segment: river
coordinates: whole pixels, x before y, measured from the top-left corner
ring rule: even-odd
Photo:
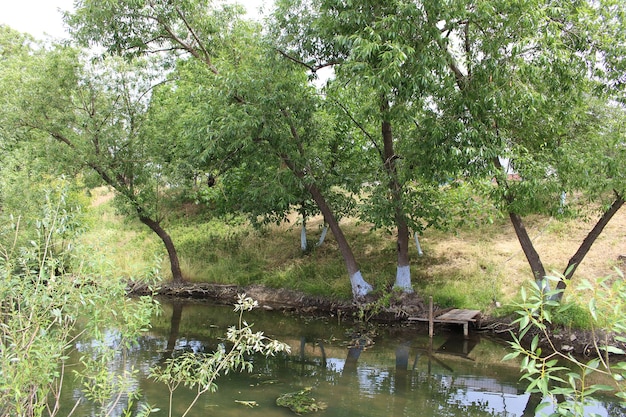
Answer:
[[[430,340],[424,327],[410,326],[376,326],[376,331],[368,333],[335,317],[316,317],[259,309],[246,314],[245,319],[254,325],[254,330],[291,345],[291,355],[269,358],[255,357],[253,373],[231,373],[217,380],[218,392],[206,394],[194,407],[189,416],[257,416],[262,417],[295,416],[290,410],[276,405],[276,399],[282,394],[308,389],[315,399],[325,404],[326,408],[312,414],[320,417],[499,416],[534,416],[534,408],[541,399],[525,393],[517,362],[500,360],[507,352],[507,345],[499,340],[471,332],[469,340],[464,339],[460,328],[436,328],[436,335]],[[215,349],[228,327],[236,323],[238,317],[231,307],[198,303],[162,301],[162,313],[153,319],[151,330],[142,336],[128,356],[120,356],[109,371],[115,373],[135,369],[134,386],[142,389],[141,401],[161,409],[155,416],[167,416],[168,392],[166,387],[147,378],[150,368],[183,351],[206,352]],[[181,388],[174,393],[173,416],[180,416],[193,397],[193,392]],[[599,403],[588,410],[602,416],[613,417],[626,416],[616,403],[609,401]],[[74,378],[66,378],[63,416],[82,396],[79,389],[72,386]],[[74,415],[83,416],[98,415],[96,409],[82,400]],[[77,362],[90,344],[81,342],[68,361]],[[123,401],[111,415],[121,415]],[[115,333],[111,332],[111,343],[115,343]]]

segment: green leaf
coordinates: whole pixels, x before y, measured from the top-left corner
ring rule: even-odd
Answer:
[[[531,343],[531,348],[530,346],[531,351],[535,352],[537,349],[538,344],[539,340],[539,339],[538,335],[535,335],[532,340]]]
[[[615,388],[611,386],[598,384],[597,384],[589,386],[585,391],[585,394],[588,396],[592,395],[596,392],[601,391],[606,392],[610,392],[615,390]]]
[[[521,352],[517,351],[515,351],[505,355],[502,359],[504,361],[512,360],[513,359],[519,356]]]
[[[535,409],[535,415],[540,415],[540,413],[539,412],[545,408],[550,406],[553,405],[549,402],[541,402]]]
[[[623,349],[613,346],[603,346],[605,347],[601,347],[600,349],[609,353],[620,355],[622,355],[626,354],[626,353]]]

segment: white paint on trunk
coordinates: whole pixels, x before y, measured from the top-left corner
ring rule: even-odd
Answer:
[[[302,251],[306,251],[307,249],[307,243],[306,228],[304,224],[303,223],[301,230],[301,249]]]
[[[325,225],[322,230],[319,240],[317,244],[318,247],[322,245],[324,241],[328,230],[328,226]]]
[[[536,281],[536,282],[540,289],[542,293],[548,292],[551,291],[551,286],[549,281],[548,278],[544,277],[543,279],[537,280]]]
[[[372,286],[364,280],[360,271],[358,271],[350,277],[350,279],[353,295],[356,299],[364,296],[373,290]]]
[[[411,282],[411,277],[410,266],[398,266],[397,269],[395,287],[400,288],[403,292],[408,293],[413,293]]]
[[[418,253],[419,256],[423,256],[423,252],[418,238],[418,234],[416,231],[414,234],[414,238],[415,240],[416,246]]]
[[[558,211],[559,213],[563,213],[565,205],[566,205],[566,199],[567,195],[566,192],[563,191],[561,194],[560,199],[560,205]]]

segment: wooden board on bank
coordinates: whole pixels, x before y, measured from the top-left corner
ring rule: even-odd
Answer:
[[[478,317],[480,314],[480,310],[453,309],[437,317],[432,317],[432,313],[430,313],[430,317],[426,318],[420,317],[409,317],[408,321],[422,321],[431,323],[430,335],[432,338],[432,323],[434,323],[463,324],[464,336],[468,338],[469,332],[469,323],[478,321]]]

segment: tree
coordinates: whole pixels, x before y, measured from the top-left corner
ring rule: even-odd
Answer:
[[[30,54],[30,48],[28,44],[32,39],[4,25],[0,25],[0,69],[2,73],[0,80],[0,88],[4,91],[10,91],[10,86],[19,80],[19,75],[24,68],[23,65],[25,58]],[[7,193],[6,192],[6,180],[9,171],[8,166],[15,158],[11,156],[18,143],[15,132],[10,128],[11,124],[11,119],[8,111],[4,111],[0,113],[0,169],[3,173],[0,176],[3,180],[0,186],[0,213],[4,211],[3,208],[6,204]],[[11,104],[8,94],[3,94],[0,103],[3,109],[11,109]]]
[[[595,183],[607,184],[606,178],[611,177],[610,170],[587,171],[583,168],[597,162],[589,152],[580,154],[574,144],[582,139],[574,137],[584,131],[587,148],[602,145],[606,141],[579,127],[579,121],[592,121],[587,115],[589,98],[594,92],[592,75],[599,64],[596,57],[603,55],[614,56],[617,47],[607,54],[601,22],[608,22],[599,9],[583,2],[560,5],[541,1],[491,2],[474,5],[464,1],[444,5],[433,2],[424,2],[424,13],[435,36],[436,44],[447,65],[437,69],[443,89],[433,98],[434,105],[426,111],[423,122],[424,132],[430,132],[431,150],[439,150],[438,158],[454,162],[462,175],[495,180],[495,187],[490,187],[488,195],[510,219],[537,282],[543,282],[546,271],[524,225],[523,215],[535,212],[560,214],[562,193],[573,191],[590,193],[583,176],[590,175]],[[565,273],[569,278],[605,224],[623,203],[621,188],[612,180],[616,192],[613,202],[570,262]],[[600,152],[614,154],[618,148],[614,142]]]
[[[62,197],[68,207],[65,218],[66,222],[64,232],[54,233],[54,240],[49,243],[49,256],[55,259],[59,271],[66,271],[70,266],[63,254],[65,245],[72,240],[71,237],[82,230],[83,210],[86,204],[86,199],[83,192],[84,187],[79,178],[75,180],[64,174],[62,170],[48,162],[46,149],[31,142],[22,140],[27,131],[17,123],[19,110],[11,92],[19,85],[28,69],[28,64],[38,46],[32,38],[4,26],[0,26],[0,89],[8,93],[2,95],[0,115],[0,226],[1,244],[8,246],[24,247],[33,242],[43,245],[42,240],[47,233],[47,225],[42,222],[41,215],[42,201],[55,200]],[[19,233],[15,233],[15,228],[20,229]],[[30,265],[36,270],[38,265]]]
[[[172,240],[161,224],[164,218],[162,203],[168,190],[159,166],[151,161],[146,147],[150,139],[142,130],[151,89],[157,75],[150,68],[146,61],[127,63],[113,59],[88,62],[77,50],[67,47],[58,46],[50,50],[39,50],[28,60],[28,70],[21,75],[21,81],[14,90],[14,125],[26,131],[29,137],[41,143],[50,159],[72,174],[86,168],[97,175],[98,179],[114,189],[119,197],[120,209],[137,216],[139,220],[159,236],[168,253],[174,282],[179,282],[183,279],[176,250]]]
[[[269,146],[274,157],[297,178],[302,187],[310,194],[332,230],[347,267],[355,297],[363,296],[372,288],[362,277],[357,262],[320,185],[312,174],[314,166],[307,153],[308,144],[313,134],[308,128],[315,105],[315,93],[302,73],[281,62],[251,35],[249,25],[238,18],[242,10],[232,6],[211,9],[206,1],[187,2],[178,4],[163,1],[149,3],[122,1],[114,4],[85,1],[77,8],[76,13],[68,18],[76,37],[86,42],[99,42],[111,52],[133,55],[154,51],[186,52],[201,66],[207,77],[203,85],[209,91],[215,82],[219,94],[213,95],[214,103],[222,103],[211,109],[221,109],[221,120],[216,120],[213,114],[208,122],[236,125],[236,129],[226,130],[228,139],[238,131],[243,131],[249,147]],[[127,33],[126,37],[119,37],[118,33]],[[243,56],[242,51],[253,53]],[[221,131],[210,129],[211,134]],[[267,92],[265,97],[258,92]],[[243,45],[242,39],[250,43]],[[251,62],[243,65],[248,58]],[[232,48],[236,44],[240,49]]]
[[[429,227],[447,227],[458,209],[451,207],[450,188],[444,186],[458,169],[453,160],[434,157],[427,138],[431,133],[419,124],[423,114],[436,106],[434,100],[445,86],[439,70],[446,65],[446,56],[442,54],[437,43],[440,30],[432,26],[425,12],[426,3],[402,0],[382,2],[368,1],[355,3],[309,0],[286,0],[277,2],[275,36],[284,55],[315,73],[325,67],[332,66],[334,75],[327,84],[325,92],[336,102],[342,116],[353,125],[355,133],[366,138],[367,144],[362,150],[363,160],[370,162],[372,154],[378,161],[368,164],[369,176],[362,191],[361,217],[375,226],[394,231],[397,236],[397,269],[395,285],[407,292],[411,291],[409,243],[411,229],[417,235]]]

